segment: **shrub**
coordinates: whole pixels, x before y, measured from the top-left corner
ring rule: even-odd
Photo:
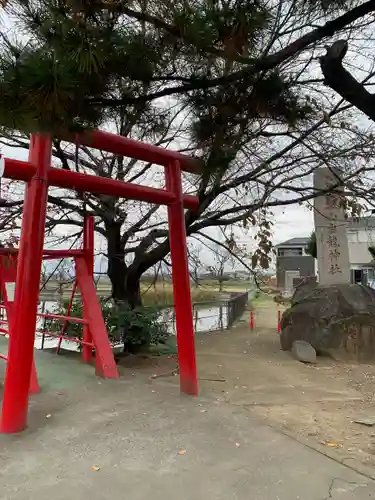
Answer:
[[[115,345],[120,343],[124,343],[124,352],[134,353],[148,349],[150,345],[165,343],[169,336],[164,324],[159,321],[160,309],[148,308],[141,308],[131,309],[122,304],[115,304],[110,300],[106,299],[101,301],[102,314],[111,343]],[[83,331],[83,325],[69,321],[65,334],[70,337],[74,337],[82,339]],[[60,332],[61,322],[51,319],[47,319],[45,326],[46,331]],[[64,300],[56,305],[53,311],[53,314],[65,315],[68,307],[68,301]],[[78,301],[73,303],[70,315],[74,317],[82,318],[82,303]]]

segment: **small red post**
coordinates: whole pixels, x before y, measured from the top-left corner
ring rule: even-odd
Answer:
[[[8,359],[5,382],[1,422],[0,430],[4,433],[14,433],[23,430],[27,423],[28,399],[31,373],[33,362],[36,322],[42,261],[48,189],[47,172],[51,162],[52,143],[50,136],[39,135],[31,135],[29,155],[29,160],[36,168],[36,173],[26,187],[18,262],[14,309],[14,320],[11,325]]]
[[[176,195],[176,199],[168,207],[169,238],[172,266],[172,275],[174,295],[174,303],[176,315],[176,327],[178,350],[178,356],[180,376],[180,388],[183,393],[197,396],[198,392],[195,347],[191,293],[190,288],[190,280],[188,268],[187,248],[182,186],[180,165],[178,160],[165,167],[166,183],[166,189]]]
[[[280,333],[281,329],[281,314],[280,310],[278,310],[277,323],[277,333]]]
[[[250,329],[253,330],[254,328],[254,315],[253,311],[250,311]]]
[[[83,238],[83,247],[86,264],[90,275],[90,278],[94,281],[94,216],[85,215],[84,221]],[[88,344],[92,343],[92,336],[90,330],[89,325],[84,325],[83,332],[83,340],[84,342],[82,350],[82,360],[87,363],[92,361],[93,354],[92,347]],[[83,318],[87,318],[87,311],[84,303],[83,302],[82,310],[83,314]]]

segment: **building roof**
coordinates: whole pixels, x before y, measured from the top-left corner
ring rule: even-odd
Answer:
[[[310,239],[310,236],[306,236],[308,237],[298,237],[292,238],[276,245],[276,247],[291,246],[303,246],[307,245]]]

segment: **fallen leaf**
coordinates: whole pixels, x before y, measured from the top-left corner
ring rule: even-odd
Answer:
[[[92,465],[92,470],[95,471],[99,471],[100,469],[100,467],[94,465],[93,467]]]
[[[185,455],[186,454],[186,450],[182,449],[178,451],[178,454],[181,455]]]

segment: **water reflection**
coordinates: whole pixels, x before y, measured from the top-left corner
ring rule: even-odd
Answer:
[[[228,326],[228,312],[227,303],[219,304],[195,305],[193,311],[193,315],[194,329],[196,333],[201,332],[207,332],[226,329]],[[162,311],[160,315],[160,321],[165,323],[168,332],[172,335],[176,335],[176,318],[174,309],[169,308]],[[34,346],[38,349],[52,349],[57,347],[58,339],[46,335],[43,340],[42,334],[37,332]],[[38,307],[38,312],[43,313],[53,313],[56,309],[57,301],[44,301]],[[71,341],[63,340],[61,344],[61,348],[67,350],[77,350],[77,343]],[[37,318],[36,330],[43,330],[45,318]],[[3,318],[6,319],[6,314],[4,309]]]
[[[228,310],[227,306],[224,302],[223,304],[201,305],[199,306],[195,305],[193,311],[194,332],[207,332],[226,329],[228,325]],[[167,325],[167,329],[172,335],[176,335],[176,318],[174,309],[167,309],[162,312],[161,321]]]

